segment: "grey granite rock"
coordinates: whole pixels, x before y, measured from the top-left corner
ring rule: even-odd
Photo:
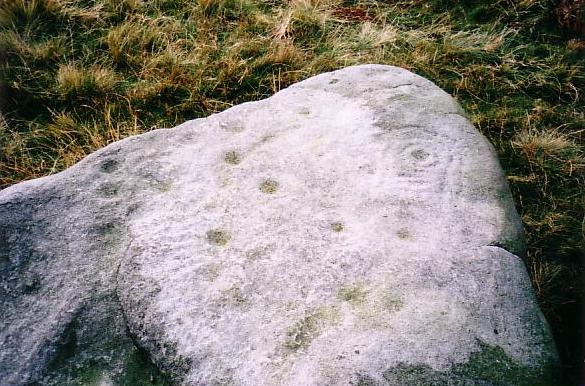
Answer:
[[[196,385],[550,385],[557,360],[549,329],[537,305],[520,255],[523,247],[521,225],[493,149],[486,139],[470,124],[455,101],[432,83],[405,70],[389,66],[367,65],[348,68],[307,79],[263,101],[242,104],[208,118],[191,121],[170,130],[158,130],[112,144],[57,175],[17,184],[0,192],[0,377],[2,385],[43,384],[138,384],[143,381]],[[142,352],[170,379],[157,373]]]

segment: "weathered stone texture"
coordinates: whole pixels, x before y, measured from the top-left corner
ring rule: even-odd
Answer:
[[[8,385],[32,382],[61,384],[78,380],[121,383],[136,366],[131,358],[138,356],[127,334],[175,383],[194,385],[549,385],[557,358],[548,327],[536,303],[520,254],[523,246],[521,225],[492,146],[469,122],[453,99],[429,81],[399,68],[368,64],[316,76],[286,89],[267,100],[239,105],[213,116],[117,142],[89,156],[74,167],[56,175],[15,185],[0,192],[0,345],[0,379]]]

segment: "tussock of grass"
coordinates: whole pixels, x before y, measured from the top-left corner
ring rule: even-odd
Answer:
[[[219,17],[223,19],[236,19],[249,12],[254,8],[253,4],[247,0],[197,0],[197,4],[203,15]]]
[[[398,41],[398,29],[390,25],[380,25],[370,22],[363,23],[358,35],[358,40],[363,47],[372,48],[380,47],[388,45],[392,45]]]
[[[326,23],[330,17],[329,12],[330,3],[323,0],[291,0],[287,7],[278,11],[277,22],[273,30],[273,36],[277,39],[295,39],[300,42],[313,38],[322,37]]]
[[[442,0],[389,1],[366,0],[6,0],[0,8],[0,108],[6,120],[0,120],[0,187],[62,170],[93,151],[113,141],[157,127],[171,127],[186,120],[205,116],[241,102],[260,99],[311,75],[349,65],[374,62],[402,66],[436,82],[459,100],[476,126],[492,141],[500,156],[527,232],[528,244],[526,260],[538,297],[553,328],[568,374],[568,383],[577,379],[576,369],[583,360],[581,318],[585,201],[583,197],[585,168],[583,141],[585,122],[585,45],[578,20],[585,14],[583,1],[515,0],[472,1]]]
[[[7,0],[0,9],[0,25],[19,29],[22,31],[30,32],[28,29],[37,24],[49,22],[44,18],[53,19],[59,15],[64,3],[57,0]]]
[[[553,130],[540,132],[530,131],[519,132],[511,143],[514,147],[518,148],[531,164],[543,167],[547,160],[563,163],[568,162],[575,164],[578,167],[583,160],[579,155],[580,151],[579,146],[572,142],[567,135]]]
[[[72,99],[91,98],[97,95],[104,95],[108,93],[114,92],[118,81],[116,73],[112,69],[96,67],[92,68],[84,68],[76,66],[73,64],[66,64],[59,67],[56,75],[57,89],[61,97],[65,99]]]

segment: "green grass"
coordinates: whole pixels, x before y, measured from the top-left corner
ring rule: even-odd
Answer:
[[[566,369],[567,383],[576,383],[579,365],[583,363],[582,296],[584,221],[585,50],[584,6],[583,0],[457,0],[405,1],[344,0],[5,0],[0,8],[0,111],[0,187],[63,170],[93,151],[119,139],[160,127],[171,127],[188,119],[203,117],[242,102],[264,98],[293,83],[319,73],[359,63],[385,63],[400,66],[431,79],[458,99],[476,126],[490,139],[499,153],[527,232],[528,246],[525,258],[539,301],[552,326]]]

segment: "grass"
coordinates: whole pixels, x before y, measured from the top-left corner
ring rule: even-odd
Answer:
[[[563,359],[567,384],[575,384],[583,357],[583,323],[584,197],[585,153],[583,148],[585,131],[585,6],[583,0],[427,0],[396,1],[358,0],[5,0],[0,8],[0,139],[0,187],[63,170],[93,151],[119,139],[160,127],[171,127],[191,118],[203,117],[242,102],[264,98],[293,83],[319,73],[355,64],[375,62],[401,66],[428,78],[456,97],[477,127],[489,138],[499,153],[527,232],[528,246],[525,258],[540,303],[552,327]]]

